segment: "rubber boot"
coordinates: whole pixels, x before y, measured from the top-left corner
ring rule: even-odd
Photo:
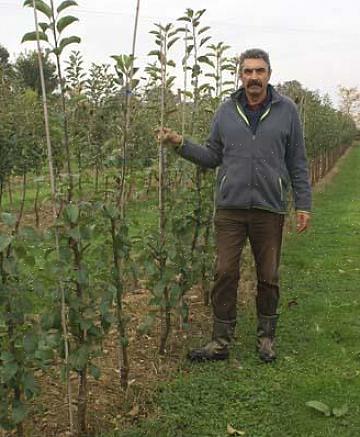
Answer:
[[[260,358],[263,362],[268,363],[273,362],[276,358],[276,353],[274,348],[275,338],[275,334],[278,317],[279,315],[267,316],[258,313],[257,341],[257,349]]]
[[[196,362],[211,361],[224,360],[229,357],[229,346],[233,338],[235,329],[236,321],[222,321],[218,319],[214,319],[212,340],[204,346],[199,348],[193,349],[189,352],[187,356],[190,361]]]

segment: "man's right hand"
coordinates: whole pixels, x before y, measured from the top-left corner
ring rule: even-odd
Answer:
[[[165,128],[160,128],[155,130],[155,132],[157,136],[157,140],[160,141],[163,146],[171,148],[176,148],[182,144],[183,140],[183,139],[182,135],[181,135],[169,128],[163,127]]]

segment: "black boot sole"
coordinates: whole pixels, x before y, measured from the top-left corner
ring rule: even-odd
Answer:
[[[276,357],[271,357],[260,355],[259,356],[259,357],[262,362],[267,364],[272,363],[276,361]]]

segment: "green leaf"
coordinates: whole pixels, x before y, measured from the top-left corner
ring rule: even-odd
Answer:
[[[169,32],[168,37],[169,38],[170,38],[177,34],[179,30],[180,29],[176,29],[171,32]]]
[[[193,93],[189,91],[183,91],[182,94],[188,97],[193,98]]]
[[[14,362],[15,358],[13,354],[9,352],[5,351],[1,353],[0,358],[4,363],[13,362]]]
[[[35,358],[42,362],[47,363],[51,362],[51,361],[53,358],[53,351],[50,349],[40,349],[42,350],[37,350],[35,353]]]
[[[209,37],[202,38],[200,42],[200,47],[202,47],[205,43],[211,39],[211,36],[207,36]]]
[[[315,401],[310,401],[306,402],[306,406],[307,406],[320,412],[326,416],[327,417],[329,417],[331,415],[331,411],[329,407],[329,406],[322,402],[314,400]]]
[[[70,361],[74,369],[78,371],[82,370],[88,363],[88,361],[90,353],[89,349],[87,345],[81,345],[79,349],[75,350],[70,356]]]
[[[73,224],[77,224],[79,218],[79,214],[80,212],[78,206],[74,204],[70,204],[65,208],[64,213],[65,218]]]
[[[27,411],[25,405],[20,401],[15,401],[13,402],[12,415],[12,421],[16,424],[18,424],[22,422],[25,418],[27,414]]]
[[[103,210],[105,217],[109,218],[114,220],[118,218],[120,213],[119,209],[117,208],[113,205],[104,205]]]
[[[36,394],[38,394],[40,389],[38,384],[35,379],[32,373],[28,372],[23,375],[23,385],[26,399],[30,399]]]
[[[205,63],[213,67],[214,69],[215,67],[215,66],[213,62],[206,56],[202,56],[198,57],[198,62]]]
[[[199,19],[206,11],[206,9],[202,9],[196,12],[196,18]]]
[[[16,216],[10,213],[3,212],[5,213],[1,213],[1,221],[6,225],[10,227],[12,227],[15,225],[16,221]]]
[[[182,21],[191,22],[191,19],[188,17],[184,16],[179,18],[178,17],[177,21]]]
[[[161,280],[156,283],[155,283],[153,288],[152,290],[152,294],[156,297],[162,298],[164,294],[165,286],[166,288],[167,284],[166,280]]]
[[[26,353],[27,354],[32,354],[36,351],[38,344],[38,338],[36,335],[32,334],[26,334],[23,341],[24,346],[24,350]]]
[[[76,272],[76,281],[81,285],[87,285],[89,281],[89,277],[88,272],[85,268],[81,268],[80,270]]]
[[[140,324],[137,329],[138,332],[142,335],[146,334],[150,334],[151,331],[154,325],[155,321],[156,320],[155,315],[151,314],[147,315],[146,314],[145,318]]]
[[[37,10],[45,15],[50,19],[51,19],[52,15],[52,11],[50,7],[42,0],[35,0],[35,6]],[[32,9],[33,5],[33,1],[31,0],[25,0],[23,6],[31,7]]]
[[[179,40],[179,37],[175,37],[177,38],[174,38],[170,41],[169,42],[167,46],[167,47],[169,50],[172,46],[173,44],[174,46],[175,42]]]
[[[60,42],[58,49],[58,54],[61,54],[65,47],[71,44],[78,44],[81,42],[81,38],[77,36],[70,36],[72,37],[63,38]]]
[[[29,226],[25,226],[23,227],[22,227],[19,233],[19,234],[21,237],[21,238],[34,243],[40,242],[41,236],[37,230]]]
[[[81,235],[80,230],[77,226],[77,228],[72,229],[68,232],[68,236],[77,242],[80,242],[81,238]]]
[[[134,89],[137,87],[140,82],[140,80],[138,79],[133,79],[131,83],[131,88]]]
[[[79,19],[73,16],[65,16],[58,20],[58,21],[56,26],[59,33],[60,33],[67,27],[73,23],[77,21],[79,21]]]
[[[201,72],[201,69],[199,65],[197,64],[195,64],[192,69],[192,76],[193,78],[199,76]]]
[[[65,0],[58,6],[57,11],[59,13],[66,9],[67,8],[73,6],[78,6],[78,3],[76,1],[72,0]]]
[[[194,45],[189,45],[186,50],[186,53],[189,55],[193,49],[194,47]]]
[[[120,55],[112,55],[111,58],[112,58],[116,61],[118,70],[122,73],[126,75],[130,75],[131,69],[133,65],[134,58],[131,56],[123,54]]]
[[[0,234],[0,253],[4,251],[10,245],[13,238],[11,236],[3,235]]]
[[[212,27],[209,26],[206,26],[202,28],[198,31],[198,35],[199,35],[208,30]]]
[[[4,364],[3,364],[1,368],[1,375],[2,383],[6,383],[5,384],[11,381],[11,380],[16,374],[18,370],[18,364],[15,362],[8,362]]]
[[[159,50],[153,50],[149,52],[148,55],[149,56],[158,56],[160,59],[161,53]]]
[[[21,43],[28,42],[32,42],[37,41],[37,34],[34,30],[33,32],[26,33],[23,37],[21,41]],[[43,32],[39,31],[38,33],[39,37],[39,40],[47,41],[48,43],[48,38],[46,34]]]
[[[42,22],[38,23],[38,24],[42,31],[43,32],[45,33],[50,27],[51,26],[47,23],[45,22]]]
[[[92,376],[97,380],[100,378],[101,374],[101,373],[100,369],[96,366],[91,364],[89,367],[89,371]]]
[[[334,407],[332,412],[335,417],[341,417],[347,414],[348,412],[348,406],[349,405],[345,404],[344,405],[338,408],[336,407]]]

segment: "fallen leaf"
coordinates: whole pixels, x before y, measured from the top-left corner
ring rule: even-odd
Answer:
[[[341,417],[347,414],[348,410],[348,406],[349,405],[345,404],[344,405],[338,408],[336,407],[334,407],[332,412],[335,417]]]
[[[245,435],[245,431],[241,431],[234,428],[229,424],[227,426],[227,432],[229,435],[238,436],[243,436]]]
[[[322,402],[314,400],[315,401],[310,401],[306,402],[306,404],[307,406],[320,412],[326,416],[328,417],[331,415],[331,411],[329,407],[329,406]]]
[[[134,405],[132,409],[129,411],[127,415],[133,417],[137,417],[139,414],[139,407],[138,405]]]

